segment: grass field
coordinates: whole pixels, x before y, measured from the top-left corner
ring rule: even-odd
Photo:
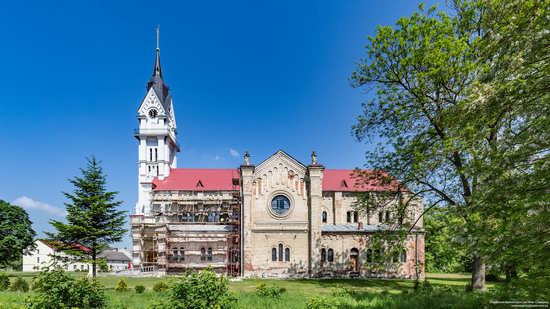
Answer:
[[[429,274],[428,278],[436,292],[429,294],[412,293],[414,282],[410,280],[354,279],[290,280],[262,279],[255,279],[235,280],[230,283],[230,289],[237,296],[239,308],[306,308],[306,300],[310,298],[325,298],[338,299],[340,303],[339,308],[390,308],[394,307],[405,308],[475,308],[479,303],[478,295],[463,292],[466,285],[469,281],[469,276],[462,274]],[[157,278],[145,278],[125,277],[126,282],[131,290],[127,292],[116,292],[114,288],[120,276],[99,277],[99,282],[105,286],[110,308],[146,308],[151,304],[166,298],[166,294],[151,291],[154,284],[161,281],[177,280],[177,277]],[[26,293],[12,292],[0,292],[0,308],[18,308],[24,305],[25,298],[33,292]],[[266,299],[259,296],[255,293],[256,286],[262,282],[269,284],[276,284],[287,289],[279,299]],[[33,274],[27,273],[10,273],[12,281],[16,275],[21,275],[28,281],[32,280]],[[139,295],[134,290],[135,285],[142,285],[146,287],[146,291]],[[76,277],[84,274],[75,273]]]

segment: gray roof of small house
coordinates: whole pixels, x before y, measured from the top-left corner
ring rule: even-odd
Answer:
[[[100,258],[104,258],[108,261],[125,261],[130,262],[131,260],[125,253],[118,251],[105,251],[100,254],[99,255]]]

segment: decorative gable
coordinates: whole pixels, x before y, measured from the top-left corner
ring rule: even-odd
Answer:
[[[305,198],[306,193],[305,189],[306,173],[307,167],[283,151],[280,150],[258,165],[255,169],[253,177],[255,186],[256,196],[267,194],[274,190],[287,190],[293,192]]]
[[[158,111],[158,115],[161,116],[166,116],[166,112],[164,108],[152,87],[148,92],[141,104],[138,110],[138,116],[147,116],[148,111],[153,108],[154,108]]]

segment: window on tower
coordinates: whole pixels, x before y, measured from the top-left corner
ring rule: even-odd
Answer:
[[[159,160],[158,159],[158,150],[159,149],[155,148],[155,161]]]
[[[149,154],[150,156],[149,161],[152,161],[153,159],[153,152],[151,151],[153,151],[151,147],[149,150]]]

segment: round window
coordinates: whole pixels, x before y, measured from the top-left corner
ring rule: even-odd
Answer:
[[[274,214],[279,216],[283,216],[287,214],[290,209],[291,206],[290,201],[286,196],[282,195],[278,195],[273,198],[273,199],[271,203],[271,207]]]

